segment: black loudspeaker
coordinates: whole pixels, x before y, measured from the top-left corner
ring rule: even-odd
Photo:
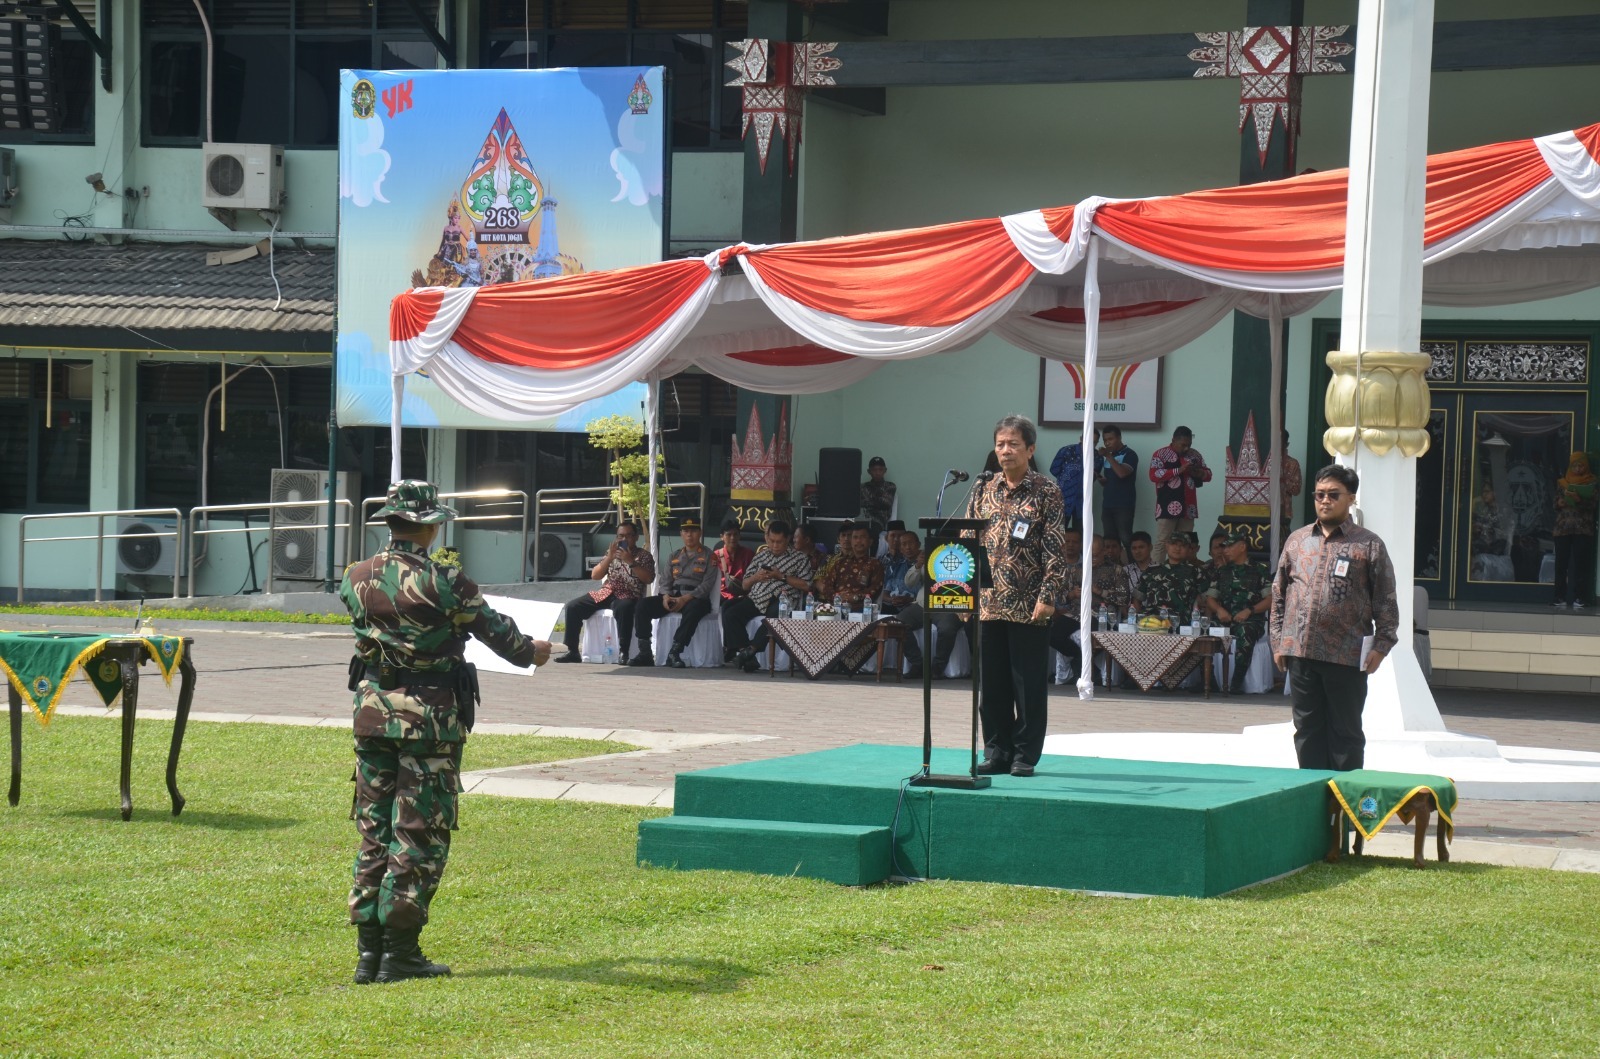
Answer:
[[[855,518],[861,511],[862,455],[859,448],[820,448],[818,455],[818,492],[816,516],[822,518]]]

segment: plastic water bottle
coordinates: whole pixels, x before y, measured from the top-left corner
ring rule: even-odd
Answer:
[[[804,605],[803,615],[806,620],[814,620],[814,600],[808,593],[804,599]]]
[[[833,609],[837,618],[843,619],[846,613],[845,606],[842,597],[839,593],[835,593],[832,600]]]
[[[865,622],[870,623],[876,620],[876,602],[870,599],[866,599],[863,603],[863,618]]]
[[[1106,604],[1103,601],[1098,610],[1096,628],[1100,631],[1108,631],[1111,627],[1111,621],[1108,609]]]
[[[1193,634],[1197,636],[1204,635],[1205,621],[1205,617],[1198,597],[1195,602],[1191,619],[1191,623]]]
[[[1162,622],[1165,623],[1165,631],[1171,632],[1171,624],[1170,611],[1168,607],[1162,606],[1159,611],[1159,616]]]
[[[778,618],[781,620],[786,620],[790,618],[792,613],[790,600],[787,592],[781,592],[779,597],[778,606]]]
[[[616,645],[612,636],[608,634],[605,641],[602,657],[605,664],[615,664],[617,660],[617,650]]]

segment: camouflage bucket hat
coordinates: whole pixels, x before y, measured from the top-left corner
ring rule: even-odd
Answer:
[[[424,480],[407,479],[391,483],[386,495],[386,504],[375,513],[377,518],[397,517],[420,524],[434,524],[448,521],[457,517],[457,511],[439,502],[437,487]]]

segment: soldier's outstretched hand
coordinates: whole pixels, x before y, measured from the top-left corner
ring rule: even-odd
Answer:
[[[548,641],[535,639],[534,644],[535,649],[534,662],[534,666],[542,666],[549,661],[552,653],[552,644]]]

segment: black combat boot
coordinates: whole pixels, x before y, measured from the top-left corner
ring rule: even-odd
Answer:
[[[381,958],[384,952],[384,927],[376,921],[357,925],[358,959],[354,977],[355,984],[369,984],[376,980],[379,970]]]
[[[419,943],[420,928],[401,929],[385,928],[383,940],[383,951],[376,981],[380,983],[388,983],[417,978],[428,978],[449,976],[451,972],[447,965],[431,963],[421,951]]]
[[[665,662],[666,667],[682,669],[688,667],[681,656],[684,646],[674,643],[671,648]]]

